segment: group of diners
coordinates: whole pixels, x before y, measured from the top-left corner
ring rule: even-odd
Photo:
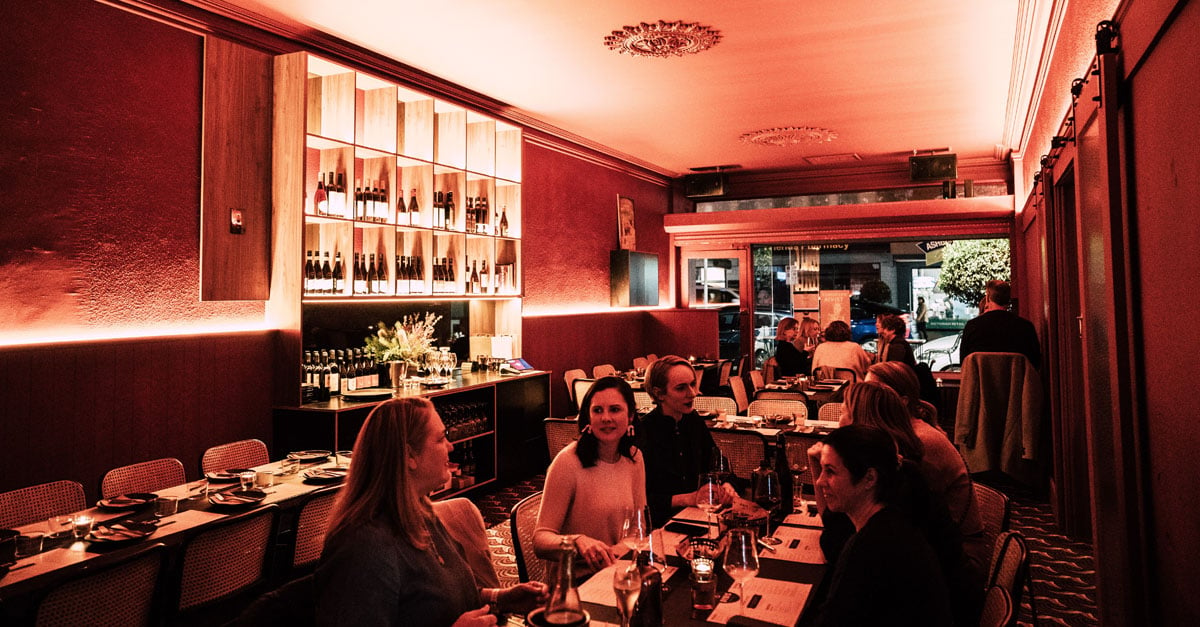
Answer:
[[[842,426],[808,451],[823,528],[821,544],[829,567],[802,621],[815,625],[972,625],[977,623],[987,554],[972,482],[960,457],[917,394],[916,377],[904,363],[888,362],[871,366],[864,381],[848,388]],[[536,582],[501,589],[478,586],[459,547],[433,514],[427,495],[447,480],[449,446],[435,408],[424,399],[403,399],[386,402],[373,411],[357,438],[350,476],[332,515],[326,546],[316,572],[318,624],[495,625],[495,611],[525,612],[545,600],[546,586]],[[693,408],[697,373],[686,359],[668,355],[650,364],[644,384],[657,406],[639,420],[631,387],[615,375],[598,378],[581,402],[578,439],[561,450],[549,465],[534,540],[535,552],[544,559],[556,559],[564,546],[571,546],[585,573],[600,570],[624,553],[619,537],[620,517],[629,508],[649,507],[654,524],[665,524],[675,512],[699,503],[699,476],[713,468],[718,451],[704,421]],[[737,478],[722,486],[725,504],[741,497]]]
[[[874,357],[853,341],[850,326],[842,320],[831,321],[822,334],[818,321],[809,317],[798,320],[792,317],[783,318],[777,326],[774,357],[778,377],[806,375],[823,370],[843,369],[854,371],[856,381],[862,381],[872,363],[894,361],[916,367],[914,354],[905,337],[906,325],[902,318],[892,313],[878,316],[876,323],[878,349]]]

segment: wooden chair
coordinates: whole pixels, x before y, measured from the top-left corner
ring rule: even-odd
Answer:
[[[509,516],[511,534],[517,565],[519,578],[521,582],[537,581],[548,582],[548,568],[546,562],[535,554],[533,540],[540,508],[542,493],[538,492],[522,500],[513,507]]]
[[[693,408],[698,411],[713,412],[723,412],[730,415],[737,415],[737,403],[732,399],[727,397],[717,396],[695,396],[693,403]]]
[[[807,404],[800,400],[766,399],[757,399],[749,404],[747,414],[752,416],[756,415],[765,416],[774,414],[793,415],[799,423],[807,419]]]
[[[858,379],[858,375],[855,370],[847,368],[833,368],[828,378],[839,379],[853,383],[857,383]]]
[[[820,406],[818,413],[818,419],[822,421],[828,421],[839,422],[844,412],[844,403],[838,402],[829,402]]]
[[[646,356],[647,361],[651,363],[652,363],[658,359],[658,355],[651,353]]]
[[[138,492],[147,493],[187,483],[183,464],[175,458],[162,458],[119,467],[107,472],[101,480],[100,496],[105,499],[120,495]]]
[[[984,528],[984,537],[987,545],[991,550],[990,554],[994,555],[997,548],[997,540],[1002,533],[1008,531],[1010,525],[1011,507],[1009,498],[1001,492],[988,486],[975,482],[973,486],[980,515]],[[987,566],[991,569],[991,562]]]
[[[648,392],[641,390],[633,390],[637,413],[652,411],[656,404],[652,397]]]
[[[1014,608],[1020,608],[1023,589],[1028,578],[1029,554],[1027,546],[1021,533],[1016,531],[1006,531],[1001,534],[997,540],[996,550],[993,556],[992,565],[987,582],[987,587],[999,586],[1008,592]],[[1034,624],[1036,624],[1036,607],[1032,595],[1030,601]]]
[[[577,411],[582,411],[583,408],[579,406],[587,394],[595,380],[590,378],[576,378],[573,382],[575,402]]]
[[[605,376],[615,375],[617,372],[614,366],[610,364],[602,364],[593,367],[592,374],[594,380]]]
[[[323,549],[331,513],[341,486],[336,485],[323,488],[310,494],[300,508],[296,521],[295,538],[292,554],[291,569],[292,576],[310,570],[315,567]]]
[[[88,507],[83,487],[79,482],[68,480],[61,480],[18,489],[0,494],[0,528],[12,528],[36,522],[44,522],[50,517],[84,510]]]
[[[262,441],[255,439],[247,439],[211,447],[206,450],[201,459],[201,467],[202,473],[206,473],[235,468],[251,468],[270,462],[268,449]]]
[[[1009,593],[1002,586],[991,586],[986,590],[979,626],[984,627],[1008,627],[1015,623],[1015,610]]]
[[[645,357],[635,357],[632,362],[632,365],[635,370],[640,370],[645,368],[650,364],[649,360]]]
[[[579,437],[579,427],[577,419],[571,418],[559,418],[549,417],[544,420],[545,433],[549,455],[551,461],[556,457],[558,453],[570,443]]]
[[[170,622],[174,624],[219,624],[224,617],[219,610],[240,606],[241,596],[254,591],[265,582],[275,530],[278,509],[274,504],[232,516],[203,529],[185,543],[181,551],[178,591],[174,605],[177,614]]]
[[[730,469],[737,475],[744,478],[749,477],[754,470],[759,467],[762,461],[767,458],[767,440],[763,435],[755,431],[742,429],[709,429],[715,443],[721,452],[730,461]]]
[[[778,368],[776,359],[774,357],[770,357],[765,362],[762,370],[765,383],[774,383],[778,377]]]
[[[721,360],[718,367],[717,384],[717,388],[728,388],[733,364],[732,360]]]
[[[737,406],[737,413],[742,414],[748,407],[749,403],[744,381],[740,376],[734,376],[730,378],[730,389],[734,400]]]
[[[757,393],[765,388],[765,380],[763,372],[760,370],[752,370],[749,372],[750,384],[750,393],[749,395],[751,398],[755,397]]]
[[[151,543],[134,549],[132,554],[113,555],[114,560],[109,561],[108,556],[96,558],[96,563],[79,572],[78,576],[54,586],[41,600],[37,607],[36,625],[40,627],[95,625],[147,626],[157,624],[158,583],[163,566],[164,544]]]
[[[576,410],[578,409],[579,398],[576,397],[574,382],[576,379],[586,377],[586,372],[581,369],[569,369],[564,374],[564,381],[567,387],[569,393],[569,397]]]

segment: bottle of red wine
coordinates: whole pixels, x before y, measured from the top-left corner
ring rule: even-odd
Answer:
[[[423,257],[419,256],[414,256],[410,258],[412,281],[410,287],[411,293],[421,294],[426,292]]]
[[[486,258],[482,261],[482,269],[480,275],[481,290],[483,294],[488,294],[492,287],[491,281],[489,277],[488,268],[488,262]]]
[[[314,201],[314,213],[321,216],[328,215],[328,196],[324,182],[324,174],[320,174],[320,176],[316,190],[313,197]]]
[[[318,292],[327,294],[332,293],[333,283],[333,273],[328,250],[324,254],[324,258],[322,268],[321,288]]]
[[[313,252],[310,250],[306,252],[306,261],[304,269],[304,274],[303,293],[311,293],[313,287],[312,285],[314,278]]]
[[[465,216],[465,232],[472,233],[476,231],[476,214],[472,199],[469,196],[466,201]]]
[[[344,288],[345,271],[341,259],[340,250],[335,254],[335,261],[332,272],[331,287],[331,293],[340,295]]]
[[[378,293],[378,271],[375,260],[375,254],[370,254],[369,264],[367,272],[367,293]]]
[[[451,191],[446,193],[445,206],[444,204],[445,216],[445,227],[447,230],[455,228],[455,205],[453,199],[453,192]]]
[[[507,236],[507,233],[509,226],[506,213],[506,206],[503,206],[498,227],[499,225],[499,236]]]
[[[416,188],[412,188],[410,192],[410,197],[408,205],[409,220],[410,224],[417,225],[419,221],[418,217],[419,211],[419,206],[416,193]]]

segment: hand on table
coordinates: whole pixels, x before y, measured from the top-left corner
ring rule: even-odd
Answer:
[[[596,539],[580,534],[575,540],[575,546],[580,557],[594,570],[599,570],[613,563],[617,556],[609,545]]]
[[[501,607],[507,612],[526,614],[536,608],[544,605],[548,597],[548,586],[541,582],[535,581],[520,584],[501,590],[497,598],[497,605]]]
[[[489,606],[486,605],[478,609],[469,611],[460,616],[455,622],[452,627],[489,627],[497,625],[497,617],[491,614]]]

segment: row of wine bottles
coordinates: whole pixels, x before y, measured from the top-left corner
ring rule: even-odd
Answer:
[[[357,295],[398,295],[423,294],[426,290],[425,264],[423,256],[395,256],[393,281],[383,254],[355,253],[352,268],[351,291]],[[304,274],[304,294],[309,295],[333,295],[346,294],[346,271],[339,251],[335,254],[331,264],[329,251],[306,251]],[[515,290],[515,281],[512,271],[512,264],[498,264],[490,269],[486,258],[480,263],[467,257],[463,272],[462,293],[478,295],[509,293]],[[459,293],[458,273],[452,258],[444,257],[433,260],[431,289],[433,293]]]
[[[317,216],[335,217],[375,223],[393,223],[390,197],[386,182],[367,180],[365,187],[359,179],[355,188],[353,202],[348,201],[344,173],[329,172],[327,178],[325,173],[320,174],[313,200],[309,213]],[[496,234],[507,237],[509,225],[505,206],[495,216],[495,227],[486,196],[467,197],[465,216],[465,232],[475,234]],[[456,223],[456,206],[453,192],[437,191],[434,196],[431,225],[434,229],[453,230]],[[410,192],[408,203],[403,202],[402,193],[396,210],[394,224],[405,226],[420,226],[420,208],[415,187]]]
[[[337,396],[349,391],[378,387],[379,383],[378,365],[374,358],[362,348],[338,350],[319,350],[304,351],[303,380],[305,385],[314,387],[317,401],[327,401],[333,396]]]
[[[475,441],[457,443],[450,455],[451,464],[457,464],[457,468],[452,466],[451,477],[443,488],[444,491],[459,490],[469,487],[483,479],[479,475],[479,469],[475,447]]]
[[[489,404],[481,401],[475,402],[455,401],[436,403],[439,415],[443,420],[446,430],[447,438],[452,442],[468,438],[485,433],[492,430],[491,409]]]

